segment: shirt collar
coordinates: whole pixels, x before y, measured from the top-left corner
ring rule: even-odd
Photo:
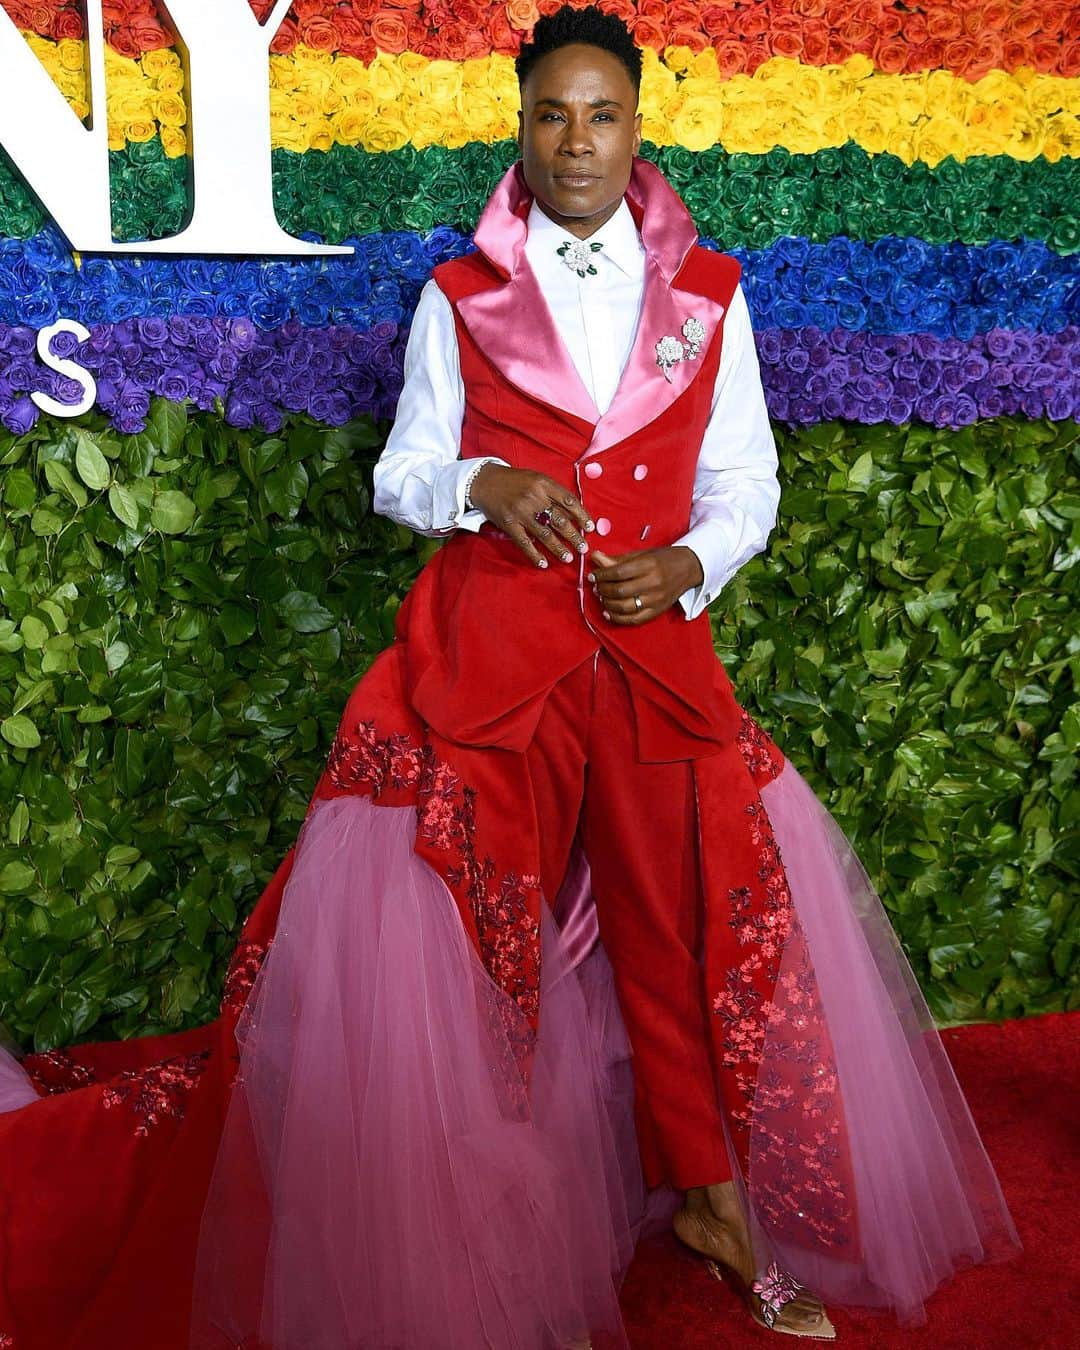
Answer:
[[[588,237],[588,242],[602,244],[602,254],[632,278],[641,276],[644,248],[638,230],[624,196],[608,221]],[[535,197],[528,213],[526,246],[530,255],[539,250],[556,250],[561,243],[574,237],[544,213]]]

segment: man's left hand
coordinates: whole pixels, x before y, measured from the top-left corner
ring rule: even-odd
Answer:
[[[702,566],[696,553],[684,544],[610,556],[595,548],[590,551],[586,569],[586,577],[601,601],[606,618],[614,624],[637,625],[654,618],[672,606],[683,592],[703,581]],[[634,599],[636,594],[643,604],[638,608]]]

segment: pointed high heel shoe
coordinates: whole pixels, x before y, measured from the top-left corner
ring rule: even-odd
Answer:
[[[760,1275],[750,1283],[731,1265],[701,1249],[695,1240],[700,1240],[698,1228],[688,1210],[684,1210],[675,1216],[674,1231],[680,1242],[697,1255],[703,1258],[711,1275],[722,1283],[727,1282],[745,1304],[755,1323],[767,1330],[785,1334],[827,1341],[835,1341],[838,1335],[821,1301],[792,1276],[783,1270],[774,1262],[769,1265],[764,1275]],[[782,1324],[779,1319],[785,1305],[797,1299],[801,1295],[818,1302],[821,1321],[812,1327],[796,1327]]]
[[[715,1278],[730,1285],[746,1305],[756,1323],[769,1330],[784,1334],[826,1341],[836,1341],[836,1330],[822,1306],[820,1324],[816,1329],[792,1327],[778,1324],[778,1318],[784,1305],[808,1290],[791,1275],[781,1270],[775,1262],[768,1266],[765,1276],[754,1280],[750,1287],[738,1272],[726,1263],[707,1257],[706,1266]]]

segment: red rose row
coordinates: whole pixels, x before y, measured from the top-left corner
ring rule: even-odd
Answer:
[[[948,0],[917,11],[901,9],[886,0],[600,0],[597,7],[625,19],[640,47],[688,46],[696,51],[714,47],[722,75],[751,72],[772,56],[784,56],[820,67],[863,53],[887,74],[943,68],[972,81],[995,69],[1013,71],[1025,64],[1044,74],[1080,76],[1080,7],[1055,0]],[[299,44],[371,61],[379,51],[398,53],[408,50],[433,58],[458,60],[498,53],[514,55],[539,15],[556,11],[563,0],[347,0],[296,0],[270,49],[286,54]],[[151,0],[104,0],[106,38],[117,52],[130,57],[174,42]],[[19,27],[54,39],[83,37],[84,28],[77,0],[0,0],[0,4]],[[261,20],[272,9],[272,0],[247,0]],[[591,0],[570,0],[583,9]]]

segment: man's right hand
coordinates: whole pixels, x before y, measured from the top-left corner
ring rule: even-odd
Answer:
[[[488,463],[478,470],[472,481],[469,494],[470,502],[493,524],[511,538],[534,565],[547,568],[549,562],[536,545],[544,546],[557,559],[569,562],[589,548],[578,527],[588,532],[594,529],[594,524],[577,496],[554,479],[541,472]],[[551,526],[540,524],[534,514],[545,507],[551,512]],[[574,551],[567,551],[567,542]]]

